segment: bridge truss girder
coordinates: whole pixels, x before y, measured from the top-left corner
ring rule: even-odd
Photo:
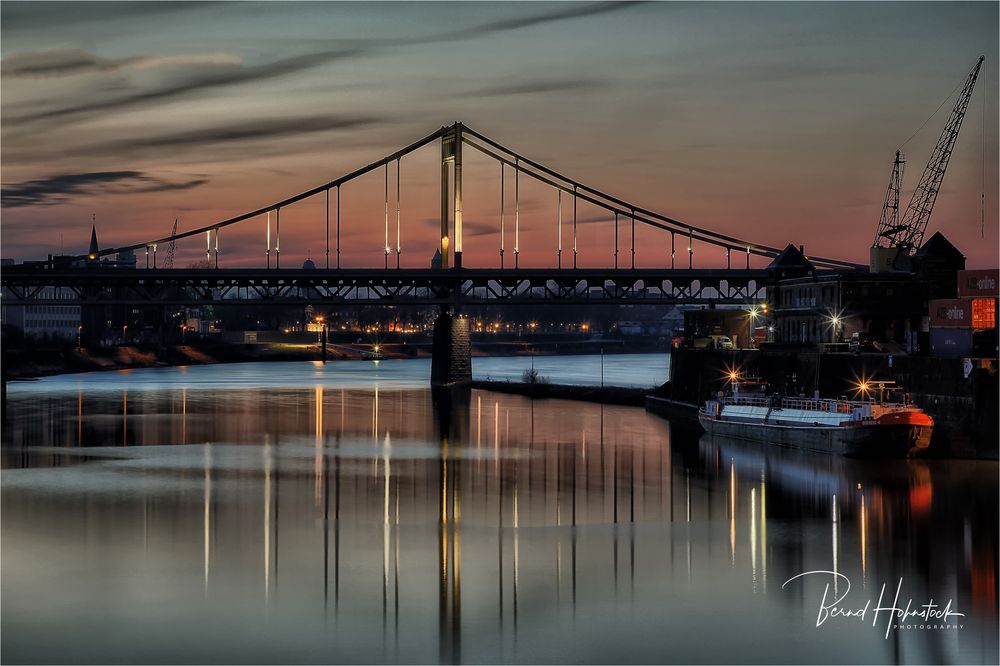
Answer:
[[[746,303],[763,298],[768,278],[767,270],[690,269],[524,269],[503,271],[492,269],[351,269],[329,270],[206,269],[138,270],[108,269],[19,270],[11,267],[1,275],[4,305],[225,305],[287,306],[292,305],[437,305],[444,306],[541,303],[583,304],[644,303],[653,304]]]

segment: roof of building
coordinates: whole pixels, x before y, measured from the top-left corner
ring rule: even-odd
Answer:
[[[807,259],[801,250],[792,244],[788,244],[768,266],[767,269],[786,268],[806,268],[810,270],[814,270],[814,265]]]
[[[89,247],[88,254],[92,255],[96,255],[99,251],[99,247],[96,232],[96,224],[92,228],[92,233]]]
[[[941,232],[935,232],[917,251],[914,256],[922,258],[958,260],[964,261],[965,257]]]
[[[316,270],[316,265],[312,260],[307,258],[303,263],[302,269],[309,270]]]

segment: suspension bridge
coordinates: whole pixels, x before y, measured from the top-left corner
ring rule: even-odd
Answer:
[[[747,303],[762,299],[768,282],[775,277],[760,258],[770,263],[783,249],[710,230],[652,211],[571,178],[521,154],[456,121],[352,173],[271,204],[203,227],[133,244],[102,249],[95,247],[87,254],[5,267],[1,275],[4,305],[78,305],[89,308],[117,305],[148,306],[249,305],[253,306],[420,305],[440,306],[442,311],[435,325],[432,380],[443,385],[470,378],[468,319],[461,315],[462,307],[480,304]],[[433,264],[422,269],[402,265],[402,221],[399,180],[403,159],[436,141],[440,144],[440,226]],[[500,194],[495,219],[496,261],[493,266],[472,266],[463,261],[463,151],[472,149],[499,164]],[[377,170],[383,170],[381,266],[356,267],[341,244],[346,223],[340,207],[343,187]],[[553,259],[548,267],[522,267],[521,182],[525,177],[555,191],[554,247],[545,248]],[[319,266],[292,268],[282,266],[282,212],[304,201],[321,198],[325,212],[308,224],[321,225],[326,242]],[[222,230],[255,223],[262,233],[260,263],[257,267],[227,267],[222,257]],[[580,260],[580,219],[577,212],[581,203],[600,209],[608,217],[610,235],[598,245],[606,255],[603,266],[583,266]],[[162,246],[171,258],[178,242],[203,243],[205,259],[198,268],[167,268],[159,255]],[[665,251],[663,265],[637,266],[637,227],[654,229]],[[810,256],[809,261],[820,271],[853,271],[864,267],[838,259]],[[137,257],[134,269],[102,258],[124,255]],[[395,201],[390,200],[390,173],[395,173]]]
[[[760,297],[768,275],[766,268],[751,266],[751,257],[775,258],[781,249],[696,226],[639,206],[575,180],[525,156],[456,121],[395,152],[339,178],[249,212],[205,226],[130,245],[106,248],[86,255],[62,257],[5,268],[1,279],[7,304],[66,304],[67,294],[79,303],[184,305],[221,304],[287,305],[296,303],[425,304],[449,305],[554,301],[566,303],[675,302],[746,302]],[[434,265],[426,268],[402,267],[399,175],[404,158],[434,142],[440,142],[440,233]],[[500,193],[495,222],[497,261],[492,267],[463,264],[463,149],[472,149],[500,164]],[[341,190],[345,185],[379,169],[384,171],[382,266],[346,267],[342,238]],[[521,179],[531,179],[556,192],[555,235],[551,267],[521,267]],[[322,198],[325,214],[312,223],[323,226],[325,245],[319,267],[312,269],[281,267],[282,211],[314,198]],[[606,267],[584,267],[580,264],[578,204],[585,203],[604,211],[613,230],[603,245],[609,255]],[[259,268],[227,268],[222,260],[221,232],[228,227],[260,224],[263,237]],[[661,267],[636,266],[636,225],[657,230],[670,257]],[[161,250],[183,241],[204,242],[205,260],[200,268],[165,268]],[[844,271],[860,268],[855,263],[810,255],[810,261],[820,270]],[[136,252],[138,270],[125,270],[101,258]],[[724,252],[725,266],[697,266],[702,254],[719,264]],[[395,202],[390,199],[390,174],[395,172]],[[503,190],[513,187],[513,206]]]

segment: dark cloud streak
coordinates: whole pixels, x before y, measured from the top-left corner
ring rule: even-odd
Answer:
[[[4,58],[0,64],[0,74],[5,78],[34,78],[54,76],[62,76],[97,71],[112,71],[137,60],[137,58],[113,59],[102,58],[81,49],[52,49],[52,50],[16,53]]]
[[[184,190],[193,188],[208,182],[206,178],[199,178],[183,181],[170,181],[137,171],[110,171],[70,174],[65,174],[4,186],[0,198],[3,207],[8,208],[31,206],[46,206],[66,203],[71,197],[98,194],[126,194]]]
[[[482,97],[536,94],[593,89],[597,89],[603,85],[600,81],[587,79],[580,79],[576,80],[540,81],[502,84],[486,87],[463,94],[470,96],[478,96]]]
[[[85,2],[74,1],[70,2],[3,2],[1,12],[4,31],[18,31],[78,25],[82,23],[104,23],[109,21],[153,18],[173,13],[205,9],[222,3],[209,1],[195,2]]]
[[[553,22],[598,15],[620,10],[635,5],[644,3],[623,1],[619,2],[588,3],[584,5],[540,15],[496,21],[442,35],[442,39],[468,38],[522,29]]]
[[[296,56],[261,65],[249,67],[224,67],[219,70],[199,74],[188,79],[156,89],[143,91],[124,96],[55,108],[16,119],[22,121],[56,120],[68,117],[98,114],[173,100],[197,91],[261,81],[299,72],[340,59],[352,58],[362,52],[359,48],[339,51],[328,51]]]
[[[234,56],[223,54],[188,54],[164,57],[150,56],[135,56],[123,58],[104,58],[80,49],[70,48],[60,48],[9,54],[0,63],[0,74],[7,79],[62,77],[95,72],[113,72],[130,66],[149,67],[190,64],[229,65],[239,64],[239,59]]]
[[[441,33],[432,36],[394,42],[375,40],[345,48],[330,49],[289,57],[266,64],[247,67],[234,66],[208,72],[201,72],[187,79],[158,88],[84,103],[66,105],[7,118],[7,122],[32,124],[40,122],[78,118],[172,101],[200,91],[250,83],[256,83],[308,70],[337,61],[348,60],[391,48],[409,45],[421,45],[472,39],[483,36],[517,30],[543,24],[598,15],[620,10],[639,3],[629,2],[589,3],[540,15],[496,21],[460,30]],[[81,52],[75,60],[66,64],[84,71],[89,67],[99,66],[103,59]]]
[[[166,134],[154,135],[139,139],[128,139],[106,144],[101,151],[112,153],[139,148],[178,148],[276,138],[327,131],[368,127],[378,124],[382,119],[375,117],[351,117],[312,116],[306,117],[269,118]],[[84,152],[90,153],[94,150],[88,147]]]

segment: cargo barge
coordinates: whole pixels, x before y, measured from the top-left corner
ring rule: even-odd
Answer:
[[[768,396],[764,383],[748,380],[733,380],[728,395],[722,393],[699,410],[699,422],[709,436],[850,457],[907,457],[929,445],[934,423],[932,418],[915,405],[908,404],[905,398],[900,402],[887,401],[885,397],[893,392],[892,382],[864,382],[860,387],[861,399],[815,399]]]

